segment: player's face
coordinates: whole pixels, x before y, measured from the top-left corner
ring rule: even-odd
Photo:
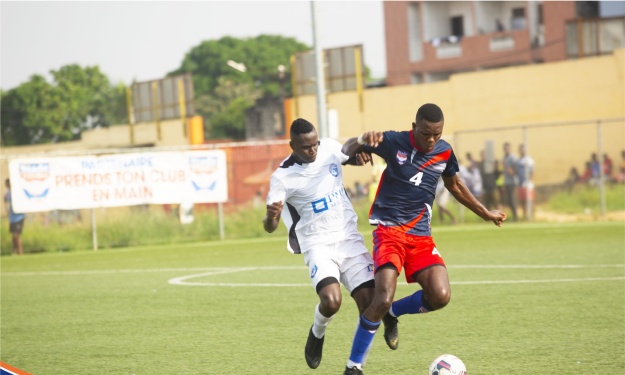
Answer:
[[[307,134],[296,135],[291,139],[290,145],[293,151],[293,155],[300,161],[304,163],[313,163],[316,159],[318,148],[320,143],[316,131],[314,131]]]
[[[421,120],[416,123],[413,123],[413,134],[415,142],[419,149],[424,152],[427,153],[432,151],[435,145],[441,137],[443,132],[444,120],[435,123],[429,122],[425,120]]]

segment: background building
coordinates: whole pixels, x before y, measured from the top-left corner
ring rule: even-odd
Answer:
[[[446,80],[454,73],[537,63],[562,61],[571,58],[600,55],[625,46],[625,16],[607,17],[609,2],[587,1],[394,1],[384,3],[385,35],[387,55],[387,85],[393,86]]]

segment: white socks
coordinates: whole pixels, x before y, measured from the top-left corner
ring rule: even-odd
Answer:
[[[319,304],[317,304],[315,308],[314,323],[312,329],[314,336],[320,339],[325,335],[326,328],[330,321],[333,319],[334,315],[328,318],[322,315],[319,311]]]

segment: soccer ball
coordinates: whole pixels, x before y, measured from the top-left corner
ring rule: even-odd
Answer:
[[[428,375],[467,375],[466,367],[463,362],[457,357],[453,355],[449,354],[445,354],[436,358],[430,365]]]

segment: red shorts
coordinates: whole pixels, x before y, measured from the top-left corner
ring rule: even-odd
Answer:
[[[530,200],[534,200],[534,189],[530,187],[529,191],[526,187],[518,187],[517,192],[518,190],[518,200],[522,201],[526,201],[529,197]]]
[[[415,282],[411,277],[418,272],[434,265],[440,265],[445,266],[444,260],[439,253],[431,236],[423,236],[411,235],[391,227],[379,226],[373,232],[373,254],[375,273],[380,266],[390,263],[401,273],[403,267],[405,270],[406,281],[409,283]]]

